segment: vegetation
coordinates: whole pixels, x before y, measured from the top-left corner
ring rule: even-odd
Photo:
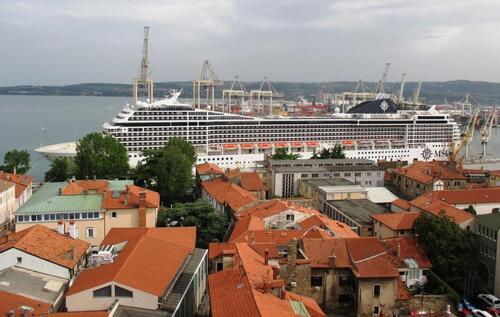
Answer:
[[[72,177],[77,175],[78,170],[74,159],[67,157],[63,157],[61,158],[57,158],[52,162],[49,170],[45,174],[44,181],[49,182],[57,182],[64,181]]]
[[[192,170],[196,160],[196,153],[194,147],[187,141],[181,138],[171,138],[168,143],[164,148],[155,150],[146,150],[142,153],[145,157],[143,161],[139,163],[136,169],[137,180],[144,183],[148,187],[153,189],[159,192],[163,203],[168,204],[179,202],[185,195],[186,191],[193,187],[194,182]]]
[[[195,202],[181,204],[179,203],[175,204],[172,208],[166,209],[161,209],[158,215],[158,227],[177,226],[193,226],[197,227],[197,247],[202,248],[208,248],[209,242],[217,240],[221,242],[228,226],[228,217],[225,215],[217,211],[208,203],[204,201],[199,200]]]
[[[77,153],[75,158],[75,162],[77,166],[77,177],[81,179],[94,176],[98,178],[109,179],[122,178],[126,176],[129,170],[128,157],[126,150],[122,144],[112,137],[98,133],[90,133],[78,141],[76,149]]]
[[[464,209],[466,211],[474,215],[477,215],[477,213],[475,209],[472,205],[469,205],[468,207]]]
[[[427,276],[427,282],[424,286],[424,292],[429,294],[440,295],[446,295],[447,299],[452,302],[456,306],[460,299],[460,295],[443,280],[437,275],[433,272],[431,270]]]
[[[315,151],[312,157],[314,159],[345,159],[344,147],[339,144],[337,144],[332,148],[323,148],[319,153]]]
[[[30,161],[30,156],[27,150],[20,150],[14,149],[5,153],[4,158],[4,165],[0,166],[0,170],[10,173],[25,174],[31,168]]]
[[[271,158],[275,160],[295,160],[299,158],[300,156],[300,154],[294,153],[287,153],[286,149],[282,148],[277,148],[275,154],[271,155]]]
[[[432,262],[434,271],[441,277],[449,283],[458,281],[456,279],[465,280],[470,273],[474,271],[477,257],[475,243],[474,234],[469,231],[463,230],[444,214],[437,216],[431,215],[427,213],[423,213],[420,217],[415,220],[414,225],[415,230],[418,235],[419,242],[426,254]]]

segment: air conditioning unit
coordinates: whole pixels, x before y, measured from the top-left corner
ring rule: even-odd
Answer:
[[[294,288],[297,287],[297,282],[293,281],[291,283],[290,281],[290,286]]]

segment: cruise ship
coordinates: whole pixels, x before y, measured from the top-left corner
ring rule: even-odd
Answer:
[[[103,132],[113,137],[125,146],[128,153],[130,165],[134,166],[143,159],[142,151],[146,149],[159,149],[166,145],[170,138],[177,137],[186,139],[196,148],[198,155],[197,162],[211,162],[225,168],[240,167],[251,167],[280,148],[284,148],[288,152],[300,154],[300,158],[310,158],[315,151],[341,144],[347,158],[363,158],[376,160],[413,162],[415,160],[447,160],[451,152],[460,142],[460,128],[449,114],[439,112],[432,107],[425,111],[399,110],[397,105],[392,99],[378,99],[361,103],[351,109],[346,113],[335,113],[321,117],[288,117],[278,116],[256,117],[197,108],[178,100],[180,92],[173,92],[164,98],[153,102],[138,101],[133,105],[127,105],[109,122],[103,124]],[[61,156],[57,144],[36,150],[40,153],[50,158]],[[64,156],[70,156],[75,144],[64,143]]]

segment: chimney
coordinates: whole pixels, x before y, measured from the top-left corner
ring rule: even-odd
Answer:
[[[336,255],[335,251],[332,251],[332,252],[328,259],[329,263],[328,264],[330,268],[331,266],[331,268],[336,266]]]
[[[89,180],[89,176],[87,174],[85,177],[86,182],[87,181]]]
[[[70,257],[73,261],[75,258],[75,250],[76,248],[74,244],[72,244],[70,248]]]
[[[61,219],[59,222],[58,220],[58,233],[64,235],[65,231],[65,228],[64,223]]]
[[[146,213],[147,209],[146,204],[146,191],[140,191],[139,194],[139,227],[146,227]]]
[[[264,264],[267,265],[268,265],[269,257],[269,250],[266,248],[264,251]]]
[[[11,307],[8,314],[9,317],[15,317],[15,309],[12,307]]]
[[[78,230],[74,221],[70,221],[69,230],[70,237],[74,239],[78,239]]]
[[[290,265],[291,264],[295,264],[295,263],[297,259],[297,248],[298,242],[296,238],[294,237],[288,242],[287,249],[287,259]]]
[[[61,186],[59,189],[59,195],[62,195],[63,193],[63,189]]]

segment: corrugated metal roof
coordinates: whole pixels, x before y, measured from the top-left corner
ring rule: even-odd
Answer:
[[[399,198],[386,188],[384,187],[366,187],[366,189],[368,193],[368,199],[373,202],[376,203],[389,203],[394,201],[398,199]]]

